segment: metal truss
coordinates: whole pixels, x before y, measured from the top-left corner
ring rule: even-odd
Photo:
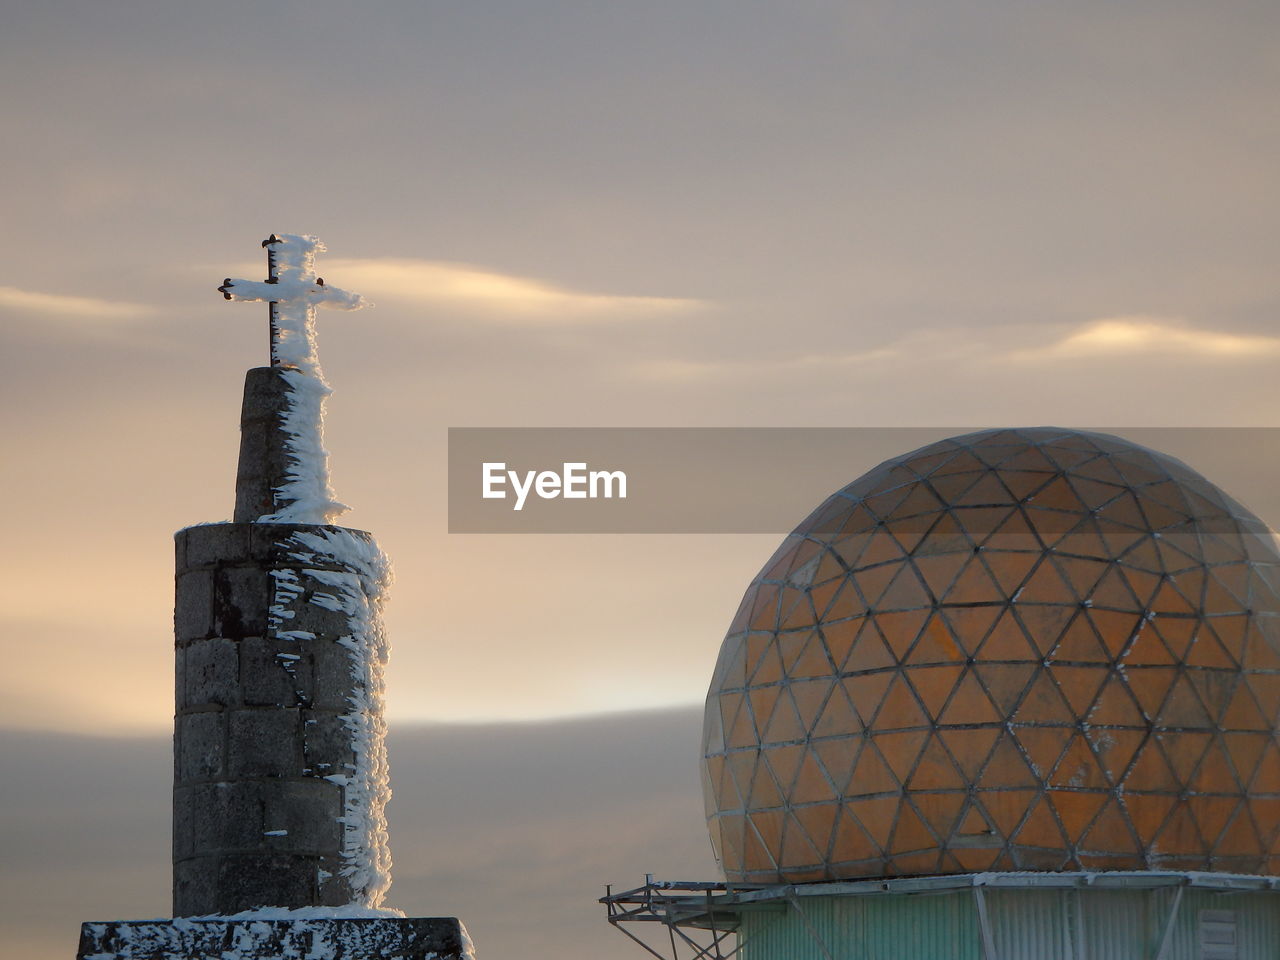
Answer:
[[[740,947],[737,937],[738,914],[732,887],[724,883],[689,881],[655,881],[647,874],[644,886],[618,893],[607,887],[605,896],[598,901],[606,906],[609,923],[658,960],[729,960],[738,954]],[[660,924],[666,928],[667,952],[661,952],[629,928],[637,924]]]

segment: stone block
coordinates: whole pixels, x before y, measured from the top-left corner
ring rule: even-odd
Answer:
[[[228,855],[220,861],[218,869],[218,913],[233,913],[264,906],[296,908],[312,905],[316,894],[317,864],[314,859],[291,854],[257,853]]]
[[[353,659],[351,650],[331,639],[322,638],[310,644],[314,677],[313,697],[311,705],[315,710],[331,710],[345,713],[351,709],[351,696],[356,687],[356,680],[353,674]]]
[[[274,850],[338,856],[341,852],[343,825],[339,820],[342,814],[342,789],[337,785],[319,778],[263,783],[265,806],[263,819],[265,846]],[[284,830],[284,835],[273,837],[266,835]]]
[[[176,588],[174,622],[176,640],[180,643],[193,639],[214,636],[214,584],[212,571],[192,571],[178,576],[175,582]]]
[[[234,518],[237,522],[251,523],[276,511],[275,491],[288,475],[288,458],[284,450],[283,436],[276,420],[259,418],[242,422],[240,447],[235,487],[236,491]]]
[[[455,918],[315,918],[298,920],[171,920],[83,923],[76,960],[115,958],[119,960],[187,960],[234,956],[242,960],[277,960],[281,957],[322,957],[332,960],[475,960],[472,945],[463,925]]]
[[[303,575],[302,582],[305,592],[295,598],[287,608],[295,615],[288,620],[284,630],[311,632],[318,637],[334,638],[350,634],[349,616],[344,611],[314,602],[317,596],[339,600],[335,588]]]
[[[174,674],[174,700],[175,710],[179,711],[185,708],[187,699],[186,686],[187,678],[186,655],[186,646],[176,644],[175,649]]]
[[[352,734],[340,713],[328,711],[307,710],[302,712],[304,758],[308,769],[314,776],[326,776],[334,774],[348,774],[354,767],[355,757],[352,741]]]
[[[353,895],[349,879],[341,874],[344,862],[339,855],[321,856],[318,860],[317,876],[318,880],[318,905],[323,906],[342,906],[352,901]]]
[[[265,635],[267,630],[268,612],[274,593],[274,582],[266,569],[253,566],[218,568],[213,579],[213,612],[214,626],[218,635],[234,639]]]
[[[179,687],[183,692],[178,701],[179,710],[210,705],[229,707],[239,705],[239,654],[236,643],[223,637],[191,641],[183,652],[179,667],[185,674],[185,681],[180,678]]]
[[[275,422],[287,405],[288,383],[282,375],[282,369],[276,366],[253,367],[246,371],[242,399],[241,420],[269,419]]]
[[[218,523],[193,526],[179,532],[178,537],[186,541],[185,566],[178,569],[186,570],[203,567],[211,567],[219,563],[237,563],[245,561],[249,555],[249,531],[246,524],[236,523]]]
[[[300,718],[297,709],[279,708],[247,708],[232,711],[229,717],[227,769],[228,776],[233,779],[260,777],[296,777],[302,775],[304,767]]]
[[[229,851],[251,851],[263,848],[263,813],[266,804],[263,784],[251,782],[228,783],[227,782],[198,784],[185,788],[184,801],[190,803],[192,811],[192,854],[197,857],[217,855]]]
[[[185,714],[176,717],[175,744],[175,754],[177,758],[176,778],[179,783],[211,779],[221,776],[224,770],[226,741],[224,715],[220,710]]]
[[[194,825],[197,814],[192,794],[193,788],[185,786],[176,785],[173,792],[172,836],[172,857],[175,862],[194,855]]]
[[[239,486],[243,481],[250,480],[260,483],[263,488],[268,488],[267,477],[263,469],[269,450],[268,422],[260,418],[241,423],[239,453],[236,478]]]
[[[310,657],[301,652],[302,646],[296,641],[272,637],[266,638],[254,637],[240,641],[240,656],[241,695],[245,704],[251,706],[295,706],[308,704],[312,701],[313,671]]]
[[[175,917],[207,915],[216,912],[218,864],[217,856],[186,858],[173,864],[173,900],[172,907]],[[91,951],[85,957],[98,953],[106,953],[122,958],[151,956],[146,954],[133,954],[125,944],[114,945],[100,941],[96,945],[107,948]],[[82,949],[85,940],[82,935]],[[209,956],[221,956],[215,953]]]
[[[278,568],[290,566],[294,562],[289,559],[290,548],[280,545],[298,530],[308,530],[317,528],[307,525],[276,523],[256,523],[251,525],[250,554],[252,561],[270,564]]]

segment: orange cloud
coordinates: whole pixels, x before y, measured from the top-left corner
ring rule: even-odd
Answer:
[[[1177,319],[1139,315],[1098,318],[1049,345],[1012,354],[1019,359],[1045,359],[1092,356],[1155,354],[1167,355],[1174,354],[1202,358],[1241,360],[1273,357],[1280,353],[1280,337],[1239,334],[1197,328]]]
[[[7,308],[21,314],[32,314],[69,321],[105,321],[113,324],[128,323],[153,314],[154,308],[130,302],[30,291],[10,286],[0,286],[0,308]]]
[[[397,301],[455,310],[493,321],[567,323],[648,319],[686,315],[708,305],[703,301],[686,298],[589,293],[531,278],[506,274],[471,265],[439,261],[388,258],[382,259],[328,259],[324,269],[347,288],[358,290],[375,301]]]

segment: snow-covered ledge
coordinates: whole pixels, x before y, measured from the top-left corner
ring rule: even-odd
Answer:
[[[312,960],[474,960],[474,948],[464,925],[455,918],[395,918],[335,916],[324,908],[289,911],[263,911],[261,916],[248,915],[229,918],[180,918],[145,921],[83,923],[76,960],[281,960],[285,957]]]

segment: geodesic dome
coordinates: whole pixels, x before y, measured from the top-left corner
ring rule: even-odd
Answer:
[[[1280,555],[1260,520],[1185,464],[1113,436],[1050,428],[982,432],[942,441],[882,464],[829,498],[785,540],[748,588],[722,647],[705,708],[703,779],[712,844],[729,881],[767,883],[995,870],[1168,869],[1280,874],[1280,758],[1275,733],[1280,700]]]

